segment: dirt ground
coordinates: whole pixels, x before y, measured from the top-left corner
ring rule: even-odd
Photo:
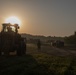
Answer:
[[[63,56],[76,56],[76,50],[72,50],[64,48],[58,48],[50,46],[43,46],[42,45],[41,50],[38,50],[36,45],[31,44],[27,44],[27,49],[26,53],[28,54],[33,53],[31,54],[42,52],[42,53],[46,53],[50,55]]]
[[[45,53],[50,55],[59,56],[74,56],[75,58],[76,54],[76,50],[75,49],[71,50],[66,48],[58,48],[50,46],[41,46],[41,50],[38,50],[37,46],[34,44],[27,44],[26,53],[27,54],[34,54]],[[16,55],[16,52],[10,52],[10,55]]]

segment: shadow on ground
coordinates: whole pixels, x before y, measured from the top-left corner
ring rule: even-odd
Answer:
[[[34,59],[32,55],[28,55],[24,56],[19,56],[21,57],[17,56],[3,57],[4,56],[0,57],[0,75],[43,75],[41,74],[47,75],[48,73],[47,74],[47,69],[46,69],[42,66],[38,64],[38,62]]]
[[[24,56],[12,56],[8,57],[2,56],[0,58],[0,75],[76,75],[76,59],[75,61],[76,58],[71,57],[67,57],[53,56],[42,53],[40,54],[36,54],[30,55],[28,54]]]

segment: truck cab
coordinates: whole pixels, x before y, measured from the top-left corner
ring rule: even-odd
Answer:
[[[2,24],[2,30],[0,34],[0,55],[2,51],[3,52],[4,52],[5,55],[9,55],[9,52],[13,52],[16,51],[17,55],[21,55],[22,49],[21,51],[22,45],[21,44],[25,42],[23,41],[22,43],[21,39],[22,41],[22,37],[21,36],[18,32],[19,27],[18,24],[15,24],[13,25],[9,23],[6,23]]]

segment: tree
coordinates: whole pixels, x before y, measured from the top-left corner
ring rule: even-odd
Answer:
[[[72,44],[76,45],[76,35],[75,34],[68,37],[65,37],[65,42],[68,44]]]

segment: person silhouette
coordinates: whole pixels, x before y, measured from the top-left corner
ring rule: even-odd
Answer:
[[[8,32],[12,32],[12,27],[8,26],[10,27],[7,27]]]
[[[40,38],[37,42],[37,47],[39,52],[41,49],[41,43]]]

